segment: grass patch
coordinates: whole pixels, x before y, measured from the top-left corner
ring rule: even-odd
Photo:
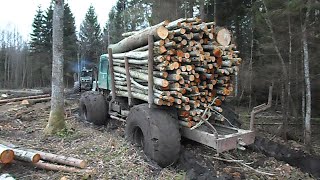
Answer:
[[[68,129],[70,128],[65,128],[61,130],[56,133],[57,136],[64,139],[69,138],[73,135],[75,134],[75,129],[72,128]]]

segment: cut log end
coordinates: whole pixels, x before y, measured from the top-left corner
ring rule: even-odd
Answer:
[[[223,103],[222,102],[220,99],[216,99],[214,103],[215,103],[215,105],[219,106]]]
[[[222,45],[222,46],[226,46],[230,44],[231,40],[231,35],[230,31],[224,28],[223,28],[218,31],[216,39],[218,43]]]
[[[177,56],[180,57],[184,57],[184,52],[180,50],[177,51]]]
[[[157,35],[162,39],[166,39],[167,38],[169,33],[168,29],[162,26],[160,26],[157,30]]]
[[[7,164],[13,161],[14,157],[14,151],[9,149],[2,151],[0,155],[0,163]]]
[[[168,87],[169,83],[167,80],[163,80],[162,85],[162,87]]]
[[[87,167],[87,163],[85,161],[81,161],[79,165],[80,168],[86,168]]]
[[[32,163],[36,163],[40,161],[41,157],[39,154],[35,154],[32,159]]]

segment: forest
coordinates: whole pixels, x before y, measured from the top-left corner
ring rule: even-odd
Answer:
[[[99,63],[100,55],[108,53],[108,45],[117,43],[123,39],[122,33],[138,31],[157,24],[166,20],[172,21],[181,18],[199,17],[206,22],[214,21],[217,26],[224,27],[232,32],[232,43],[236,44],[242,59],[239,72],[235,74],[233,81],[234,87],[231,104],[247,114],[256,106],[263,103],[268,99],[269,87],[273,86],[272,103],[272,114],[266,117],[280,116],[281,122],[276,134],[280,136],[284,141],[293,140],[301,142],[305,144],[309,152],[312,152],[312,142],[317,140],[312,138],[314,133],[318,137],[318,130],[314,124],[319,124],[320,108],[320,64],[316,62],[320,57],[320,0],[286,0],[282,1],[272,0],[145,0],[118,0],[109,13],[107,23],[99,24],[97,15],[93,6],[88,7],[85,17],[78,31],[75,24],[75,17],[71,11],[70,6],[66,1],[63,8],[64,13],[63,24],[63,55],[64,59],[63,74],[65,88],[72,88],[74,84],[74,74],[78,72],[78,60],[83,66],[94,67]],[[10,30],[0,28],[0,89],[50,88],[52,80],[53,26],[54,1],[49,7],[39,7],[34,16],[30,40],[23,39],[18,29]],[[289,134],[299,128],[299,133]],[[293,124],[298,126],[292,128]]]

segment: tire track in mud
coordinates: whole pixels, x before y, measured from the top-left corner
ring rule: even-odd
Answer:
[[[320,178],[320,157],[307,154],[302,151],[293,150],[286,146],[267,139],[259,136],[257,136],[253,145],[249,146],[249,148],[250,148],[257,152],[261,152],[268,156],[276,158],[278,160],[283,161],[291,165],[299,168],[304,172],[309,173],[316,177],[316,178]]]

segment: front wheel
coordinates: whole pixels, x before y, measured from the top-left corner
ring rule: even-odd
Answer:
[[[79,81],[75,81],[74,83],[73,90],[72,88],[73,93],[77,93],[81,92],[81,89]]]
[[[82,120],[90,122],[96,125],[104,125],[108,123],[108,107],[104,97],[101,93],[94,91],[87,91],[82,94],[80,100],[80,117]]]
[[[130,112],[127,119],[125,133],[128,141],[141,147],[146,155],[156,162],[162,167],[165,167],[174,163],[178,160],[180,151],[180,139],[181,139],[177,117],[175,119],[176,113],[170,113],[165,109],[161,109],[160,107],[154,108],[149,108],[147,104],[142,104],[131,108]]]

